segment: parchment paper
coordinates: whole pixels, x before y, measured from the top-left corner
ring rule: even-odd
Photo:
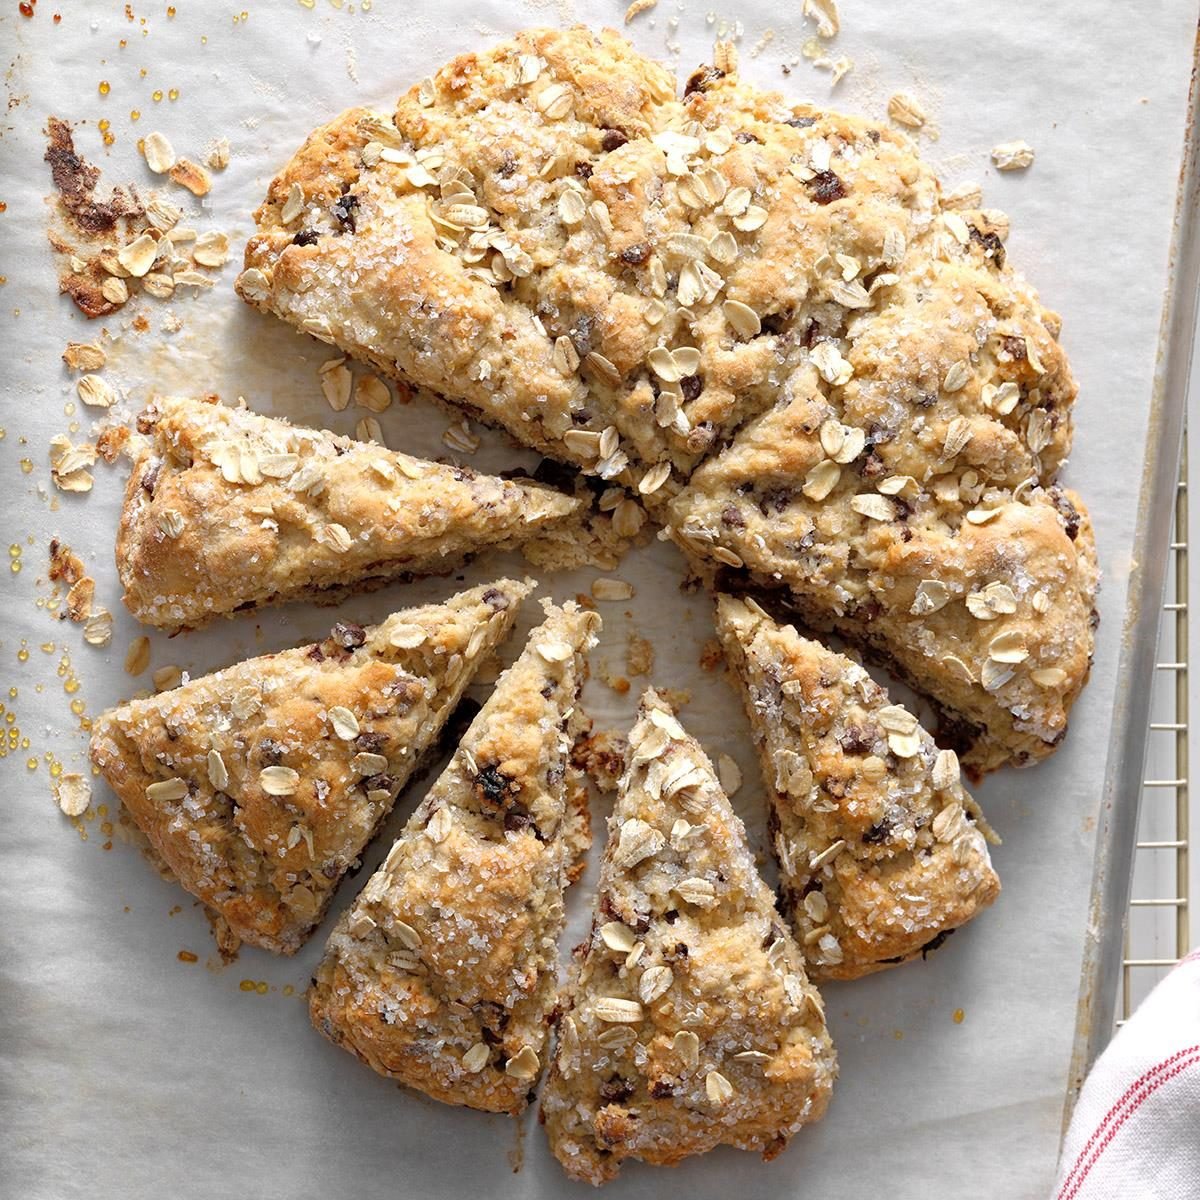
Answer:
[[[42,0],[29,21],[6,0],[0,18],[9,109],[0,140],[0,335],[5,367],[0,467],[8,543],[21,546],[21,572],[3,571],[0,698],[28,743],[0,760],[4,831],[0,839],[0,1194],[25,1200],[95,1197],[538,1197],[572,1193],[530,1116],[523,1124],[445,1107],[395,1088],[313,1033],[300,998],[329,926],[379,859],[432,776],[411,788],[324,926],[294,961],[251,950],[220,970],[203,913],[115,833],[111,851],[94,811],[81,836],[53,805],[45,753],[79,771],[86,742],[57,669],[65,649],[89,714],[150,683],[123,673],[125,649],[140,629],[121,613],[111,556],[123,470],[97,466],[93,494],[58,495],[47,471],[48,439],[78,421],[77,442],[91,433],[93,410],[66,411],[75,391],[58,358],[67,341],[111,335],[107,378],[123,387],[122,412],[134,412],[156,389],[245,395],[255,408],[350,433],[360,412],[331,413],[321,398],[315,369],[330,350],[252,312],[232,295],[233,261],[210,293],[136,307],[91,325],[58,295],[44,232],[49,181],[41,130],[49,113],[81,122],[78,146],[114,179],[151,183],[134,142],[157,128],[195,159],[213,136],[229,136],[234,158],[202,206],[176,188],[197,227],[226,229],[239,253],[268,180],[312,127],[352,103],[387,102],[451,55],[532,23],[620,23],[624,5],[608,2],[423,4],[376,0],[371,10],[289,0],[234,5],[177,0],[173,19],[163,4],[71,3]],[[642,50],[679,61],[681,76],[704,60],[721,25],[742,22],[742,71],[767,86],[880,117],[893,90],[912,90],[930,111],[936,135],[920,138],[948,185],[976,179],[1014,221],[1009,253],[1065,318],[1064,340],[1081,384],[1076,447],[1066,475],[1092,505],[1105,575],[1095,669],[1063,749],[1043,767],[991,777],[977,794],[1005,842],[995,855],[1005,890],[997,905],[925,963],[825,991],[842,1073],[829,1116],[772,1164],[724,1150],[667,1173],[629,1164],[611,1196],[1026,1196],[1044,1194],[1051,1180],[1072,1040],[1096,822],[1156,346],[1196,9],[1184,0],[1137,4],[845,0],[833,54],[855,62],[831,96],[829,75],[796,58],[813,29],[793,4],[728,3],[716,13],[663,1],[630,28]],[[707,599],[679,593],[681,559],[658,543],[629,557],[616,572],[637,585],[633,602],[600,605],[607,625],[592,662],[624,675],[625,639],[634,629],[656,645],[653,682],[693,693],[681,716],[712,753],[732,753],[746,775],[735,801],[761,848],[764,807],[742,715],[726,682],[696,665],[711,626]],[[322,633],[332,611],[289,607],[171,640],[153,635],[153,669],[173,662],[195,673]],[[112,646],[98,651],[44,609],[47,542],[58,535],[83,554],[118,622]],[[416,403],[380,417],[390,445],[440,455],[445,416]],[[366,621],[453,590],[455,580],[437,580],[355,599],[339,615]],[[585,697],[599,728],[626,728],[642,678],[624,699],[594,678]],[[1019,137],[1038,155],[1029,172],[1001,177],[989,165],[990,146]],[[530,460],[487,432],[472,465],[494,470]],[[598,571],[543,577],[542,596],[585,592]],[[591,900],[591,875],[571,895],[572,944]],[[487,559],[465,573],[472,583],[524,564]],[[116,141],[106,152],[94,121],[107,117]],[[168,309],[184,322],[177,334],[161,332]],[[97,779],[93,805],[116,803]],[[538,610],[530,603],[509,657]],[[150,332],[130,328],[138,310],[149,316]]]

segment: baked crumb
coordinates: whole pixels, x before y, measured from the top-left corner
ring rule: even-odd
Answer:
[[[649,676],[653,671],[655,659],[654,645],[646,638],[631,631],[627,637],[626,660],[626,668],[629,674],[634,677]]]
[[[572,753],[572,762],[587,775],[602,793],[615,793],[620,776],[625,767],[628,745],[627,738],[615,731],[608,730],[593,733],[578,740]]]
[[[720,641],[716,638],[709,638],[703,643],[699,659],[699,667],[706,672],[712,672],[721,668],[724,664],[724,655]]]

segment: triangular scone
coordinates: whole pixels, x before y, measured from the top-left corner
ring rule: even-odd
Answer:
[[[803,944],[812,976],[849,979],[913,958],[937,944],[995,899],[1001,888],[990,861],[978,807],[961,785],[958,759],[952,750],[939,750],[928,733],[855,662],[773,621],[757,604],[723,596],[718,599],[717,626],[734,680],[738,683],[760,755],[784,900]]]
[[[571,603],[562,608],[547,605],[547,617],[471,724],[450,764],[411,818],[387,858],[334,929],[308,997],[314,1027],[379,1072],[445,1102],[512,1114],[524,1109],[541,1069],[557,987],[557,940],[563,924],[563,892],[579,851],[577,803],[584,795],[582,779],[569,760],[575,740],[588,726],[577,701],[585,676],[585,654],[595,640],[601,619]]]
[[[317,924],[343,873],[353,866],[478,670],[509,631],[530,585],[505,579],[458,594],[444,603],[403,610],[373,628],[338,623],[323,642],[245,661],[162,694],[120,706],[97,719],[91,743],[91,758],[183,886],[224,916],[242,940],[282,953],[294,953]]]
[[[385,448],[202,400],[159,397],[139,419],[139,430],[152,436],[137,461],[128,484],[117,542],[117,563],[128,609],[142,622],[165,628],[195,628],[217,615],[298,599],[335,600],[354,590],[412,575],[448,573],[477,551],[513,547],[580,509],[581,501],[532,482],[513,482],[407,456]]]
[[[619,34],[577,28],[529,30],[490,49],[456,58],[401,96],[393,111],[350,110],[314,132],[274,180],[259,210],[237,289],[248,302],[504,427],[526,445],[642,491],[651,503],[746,416],[774,403],[779,380],[802,355],[812,312],[828,315],[866,300],[862,282],[845,283],[846,257],[865,278],[876,275],[929,219],[939,200],[936,180],[903,132],[763,92],[738,77],[731,47],[692,74],[681,98],[671,69],[641,56]]]
[[[541,1108],[552,1150],[571,1176],[597,1185],[613,1178],[626,1157],[668,1166],[724,1143],[774,1157],[800,1128],[823,1114],[837,1069],[818,994],[806,978],[803,954],[774,906],[774,896],[759,875],[739,821],[716,779],[711,764],[656,693],[647,691],[630,738],[629,763],[621,781],[600,876],[597,912],[567,991],[554,1064]]]
[[[977,770],[1031,762],[1049,755],[1065,734],[1069,710],[1089,674],[1097,571],[1091,525],[1079,499],[1057,486],[1054,475],[1069,446],[1075,385],[1057,340],[1058,318],[1041,307],[1033,290],[1004,265],[1004,247],[981,213],[946,214],[906,250],[901,264],[873,282],[871,306],[850,314],[814,314],[805,361],[784,380],[777,405],[741,429],[730,445],[699,468],[668,510],[671,533],[703,575],[715,575],[719,590],[740,590],[747,584],[779,592],[812,629],[835,630],[889,665],[937,703],[955,724],[964,763]]]

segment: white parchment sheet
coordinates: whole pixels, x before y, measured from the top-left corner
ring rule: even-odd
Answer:
[[[8,107],[0,137],[0,340],[3,356],[0,462],[6,544],[21,546],[21,572],[0,571],[0,699],[28,744],[0,759],[0,1195],[20,1200],[264,1197],[540,1197],[573,1193],[535,1126],[441,1106],[384,1081],[312,1032],[300,997],[332,922],[367,876],[345,881],[327,923],[293,961],[250,949],[221,970],[201,911],[118,837],[109,851],[97,815],[82,838],[51,801],[46,753],[83,770],[86,740],[57,670],[65,650],[89,714],[142,687],[121,666],[137,627],[121,610],[111,555],[124,469],[98,466],[92,495],[62,496],[49,483],[48,439],[78,423],[75,441],[89,437],[95,410],[66,411],[75,389],[59,358],[67,341],[110,335],[107,378],[123,389],[122,413],[135,412],[154,390],[243,394],[255,408],[350,433],[360,412],[331,413],[320,396],[316,368],[331,351],[250,310],[233,296],[234,260],[201,296],[135,305],[90,325],[58,291],[45,235],[49,186],[42,129],[50,113],[78,122],[77,146],[114,181],[152,182],[134,143],[157,128],[194,159],[214,136],[228,136],[234,156],[203,205],[174,187],[195,226],[227,230],[239,254],[268,181],[310,129],[352,103],[387,103],[450,56],[535,23],[620,24],[625,6],[612,0],[436,3],[258,0],[133,3],[39,0],[32,20],[1,0],[0,33]],[[1091,504],[1105,574],[1095,668],[1062,750],[1040,768],[991,777],[977,794],[1005,842],[994,856],[1005,887],[998,904],[926,962],[824,992],[842,1069],[830,1114],[771,1165],[727,1149],[666,1172],[629,1164],[610,1196],[1036,1197],[1050,1187],[1072,1041],[1096,824],[1148,415],[1196,12],[1190,0],[977,4],[940,0],[842,0],[842,31],[830,48],[855,64],[839,85],[802,58],[783,73],[814,29],[791,4],[722,0],[719,11],[663,0],[629,28],[642,51],[677,61],[681,77],[707,58],[719,27],[740,21],[742,71],[768,87],[881,118],[892,91],[911,90],[932,115],[921,144],[949,186],[974,179],[1012,219],[1011,258],[1064,316],[1064,341],[1082,386],[1068,479]],[[655,643],[654,683],[693,692],[681,716],[712,754],[732,753],[746,775],[735,802],[762,848],[764,805],[741,711],[725,681],[697,666],[711,624],[707,599],[679,593],[681,559],[658,543],[629,557],[616,572],[637,585],[632,602],[600,605],[607,625],[592,664],[624,675],[626,639],[634,629]],[[291,606],[174,639],[152,635],[152,669],[174,663],[195,674],[326,631],[334,612]],[[41,607],[50,537],[73,544],[98,578],[98,601],[118,614],[113,645],[99,650]],[[440,456],[446,416],[416,403],[381,414],[389,445]],[[365,621],[454,590],[454,580],[432,580],[355,599],[338,616]],[[637,690],[622,698],[594,677],[585,697],[599,728],[627,728]],[[998,175],[987,158],[991,145],[1020,137],[1034,145],[1037,163],[1023,174]],[[531,461],[486,430],[472,465],[493,470]],[[543,577],[541,594],[563,599],[590,587],[594,571]],[[374,867],[431,776],[407,793],[365,864]],[[464,573],[471,584],[525,564],[489,558]],[[591,874],[572,894],[573,941],[591,899]],[[539,611],[531,601],[508,658]],[[106,150],[95,122],[104,116],[116,141]],[[178,333],[162,331],[168,311],[183,322]],[[95,804],[116,803],[97,779]]]

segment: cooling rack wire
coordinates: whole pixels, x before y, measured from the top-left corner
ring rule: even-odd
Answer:
[[[1200,896],[1200,855],[1190,855],[1190,828],[1193,815],[1200,828],[1200,786],[1192,796],[1189,787],[1189,764],[1194,758],[1195,740],[1189,715],[1189,633],[1190,629],[1188,535],[1189,526],[1188,445],[1185,431],[1180,455],[1167,576],[1160,621],[1147,749],[1123,956],[1117,1026],[1123,1023],[1160,978],[1188,953],[1200,928],[1192,919],[1190,897],[1194,888]]]

